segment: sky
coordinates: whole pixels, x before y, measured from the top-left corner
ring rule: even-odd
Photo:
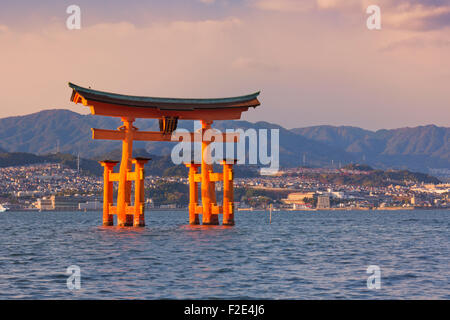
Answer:
[[[71,91],[67,85],[69,81],[79,85],[112,92],[145,96],[196,98],[237,96],[260,91],[261,106],[246,113],[243,119],[254,122],[267,121],[291,128],[319,125],[356,126],[372,130],[429,125],[450,126],[450,0],[156,0],[147,1],[87,0],[54,1],[42,0],[1,0],[0,8],[0,117],[23,115],[46,109],[65,108],[81,113],[88,113],[88,108],[70,102]],[[78,5],[81,10],[81,30],[70,30],[65,26],[69,15],[66,10],[69,5]],[[366,23],[370,15],[365,11],[369,5],[378,5],[381,10],[381,30],[368,30]]]

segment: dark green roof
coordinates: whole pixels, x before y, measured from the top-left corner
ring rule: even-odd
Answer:
[[[206,99],[194,99],[172,98],[150,97],[124,95],[94,90],[78,86],[72,83],[69,83],[69,87],[73,89],[72,101],[76,92],[77,93],[86,99],[96,101],[121,105],[141,107],[167,107],[170,109],[175,106],[181,107],[185,106],[188,108],[194,106],[199,108],[218,107],[238,107],[245,103],[253,103],[252,107],[255,107],[259,105],[257,98],[261,92],[258,92],[243,96],[226,98]]]

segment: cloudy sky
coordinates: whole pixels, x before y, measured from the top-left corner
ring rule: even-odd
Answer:
[[[2,0],[0,4],[0,117],[21,115],[45,109],[64,108],[86,113],[88,109],[70,104],[70,92],[67,81],[101,90],[137,95],[183,97],[220,97],[240,95],[261,90],[261,107],[246,114],[245,119],[251,121],[270,121],[290,128],[324,124],[358,126],[369,129],[392,128],[432,124],[450,127],[450,0],[181,0],[147,1],[85,0],[55,1],[41,0]],[[81,8],[81,30],[67,30],[66,25],[66,8],[73,3]],[[382,30],[374,31],[367,30],[367,7],[373,4],[381,7]]]

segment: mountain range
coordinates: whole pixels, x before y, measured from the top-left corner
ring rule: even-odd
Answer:
[[[289,130],[273,123],[263,122],[252,123],[245,121],[216,121],[214,127],[223,131],[227,129],[279,129],[280,143],[280,162],[283,167],[305,166],[336,167],[350,163],[365,163],[379,169],[406,169],[429,173],[433,170],[446,173],[450,172],[450,128],[431,125],[399,129],[371,131],[356,127],[340,126],[316,126]],[[116,141],[92,141],[91,128],[115,129],[121,125],[120,119],[80,114],[68,110],[56,109],[43,111],[28,115],[0,119],[0,152],[23,152],[41,155],[60,152],[61,153],[80,154],[82,158],[96,159],[122,146]],[[149,154],[160,156],[169,155],[174,144],[170,142],[135,142],[135,148],[145,149]],[[158,120],[138,119],[135,124],[140,130],[159,131]],[[180,121],[179,128],[193,129],[193,121]]]

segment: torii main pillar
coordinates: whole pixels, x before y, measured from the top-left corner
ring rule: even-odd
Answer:
[[[211,141],[206,141],[202,138],[201,177],[201,192],[203,212],[202,219],[202,225],[218,225],[219,223],[218,215],[212,215],[212,209],[216,204],[215,186],[215,182],[211,181],[210,175],[213,171],[210,148]],[[212,121],[201,121],[202,127],[202,137],[204,137],[205,132],[211,129]]]
[[[124,126],[118,129],[124,131],[124,138],[122,141],[122,156],[119,175],[119,184],[117,202],[117,208],[118,226],[129,226],[133,225],[132,216],[127,214],[127,207],[131,202],[131,184],[128,180],[128,174],[131,172],[132,166],[133,138],[133,131],[135,130],[133,126],[134,118],[122,118]]]

